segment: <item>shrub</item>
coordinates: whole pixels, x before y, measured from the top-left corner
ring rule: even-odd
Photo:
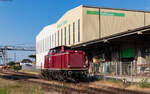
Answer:
[[[7,64],[11,66],[16,64],[14,63],[16,62],[11,61]]]

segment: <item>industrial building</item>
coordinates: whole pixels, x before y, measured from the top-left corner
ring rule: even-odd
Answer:
[[[48,53],[49,49],[56,47],[55,43],[56,45],[56,33],[57,29],[56,26],[57,28],[56,24],[51,24],[53,25],[49,25],[43,28],[41,32],[37,35],[36,40],[36,63],[37,61],[36,66],[39,70],[39,68],[43,67],[44,61],[44,56]]]
[[[123,9],[106,8],[100,7],[84,6],[82,5],[80,6],[70,10],[63,15],[55,24],[47,26],[40,32],[36,38],[36,51],[37,57],[36,61],[37,63],[37,67],[40,68],[44,63],[44,55],[52,48],[63,45],[70,46],[74,49],[80,49],[85,51],[88,56],[90,62],[93,62],[93,57],[97,57],[97,59],[101,59],[106,61],[102,63],[100,63],[100,67],[99,71],[102,73],[106,73],[114,75],[130,75],[131,73],[129,70],[132,68],[135,74],[136,75],[142,72],[143,73],[147,73],[150,69],[150,44],[150,40],[149,36],[150,22],[150,12],[146,11],[127,10]]]

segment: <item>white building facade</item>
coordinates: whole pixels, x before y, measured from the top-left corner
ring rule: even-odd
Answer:
[[[36,40],[36,68],[39,69],[44,67],[44,56],[48,54],[49,49],[56,47],[56,34],[57,28],[56,24],[51,24],[53,25],[49,25],[43,28],[43,30],[37,35]]]

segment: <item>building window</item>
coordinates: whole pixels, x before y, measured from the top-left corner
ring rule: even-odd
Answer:
[[[75,21],[73,24],[73,43],[75,43]]]
[[[68,40],[69,43],[68,44],[70,45],[70,23],[69,26],[68,30],[68,34],[69,42]]]
[[[55,48],[56,46],[56,32],[55,34]]]
[[[42,52],[44,52],[44,38],[43,41],[43,48]]]
[[[49,37],[47,37],[47,45],[46,43],[47,47],[47,50],[49,50]]]
[[[52,33],[52,35],[52,49],[54,45],[53,43],[54,41],[53,38],[54,40],[53,35]]]
[[[51,34],[50,36],[50,50],[51,48]]]
[[[61,45],[63,45],[63,30],[61,28]]]
[[[80,42],[80,18],[78,21],[78,42]]]
[[[58,47],[59,45],[59,30],[58,33],[58,39],[57,37],[58,41],[57,40],[58,43]]]
[[[53,49],[55,45],[55,34],[53,34]]]
[[[46,52],[48,49],[48,44],[47,46],[48,42],[48,37],[46,37],[46,44],[45,42],[46,46],[45,44],[46,48]]]
[[[66,28],[65,26],[64,31],[65,35],[64,36],[65,39],[64,40],[66,46]]]

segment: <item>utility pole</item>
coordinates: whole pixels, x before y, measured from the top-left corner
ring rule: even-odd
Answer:
[[[35,47],[31,47],[17,46],[11,46],[7,45],[5,46],[0,46],[0,53],[2,57],[3,64],[6,65],[8,62],[8,58],[7,51],[13,51],[11,50],[18,51],[35,51]],[[14,62],[16,62],[16,53],[14,53]]]
[[[135,61],[132,61],[131,64],[131,83],[133,83],[133,62]]]
[[[14,61],[16,64],[16,53],[14,53]]]

